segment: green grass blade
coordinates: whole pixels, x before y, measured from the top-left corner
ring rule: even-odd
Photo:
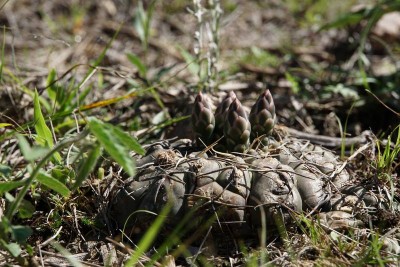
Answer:
[[[47,147],[52,148],[54,147],[53,137],[51,132],[49,128],[46,124],[40,107],[39,96],[37,90],[35,90],[34,101],[34,110],[35,128],[38,138],[35,140],[40,144]],[[56,162],[61,162],[61,157],[59,153],[55,152],[53,156],[58,161]]]
[[[121,24],[111,39],[107,44],[100,54],[93,63],[90,67],[85,76],[75,89],[69,96],[67,103],[70,103],[75,96],[84,85],[94,74],[97,70],[97,68],[103,60],[108,50],[109,49],[119,33],[120,30],[122,26],[122,24]],[[92,89],[93,87],[89,86],[84,92],[83,95],[84,96],[80,95],[76,104],[78,109],[83,100],[89,93]]]
[[[200,67],[199,62],[197,62],[195,57],[182,47],[180,46],[177,47],[177,48],[187,64],[188,64],[188,68],[190,72],[194,75],[198,75],[200,70]]]
[[[56,72],[55,69],[51,69],[47,77],[46,84],[47,94],[48,92],[49,98],[53,101],[54,105],[53,103],[54,106],[57,100],[57,87],[55,83],[56,76]]]
[[[5,182],[0,182],[0,195],[4,194],[4,193],[12,190],[18,187],[23,185],[26,182],[24,181],[9,181]]]
[[[146,252],[153,242],[157,236],[163,224],[166,219],[169,212],[171,208],[171,204],[169,203],[168,203],[157,217],[154,222],[151,226],[146,232],[142,239],[140,241],[137,248],[125,264],[125,267],[130,267],[135,265],[139,260],[141,255]]]
[[[4,246],[13,257],[18,257],[21,253],[22,251],[20,245],[16,243],[7,243],[9,244],[4,244]]]
[[[119,130],[114,130],[115,126],[101,122],[101,121],[95,118],[90,118],[88,121],[88,125],[91,133],[95,135],[98,140],[113,159],[119,163],[129,175],[133,176],[135,173],[135,164],[133,160],[130,156],[127,148],[120,138],[113,133]]]
[[[190,222],[195,214],[197,207],[194,207],[182,218],[165,240],[157,249],[158,253],[154,254],[151,259],[146,265],[147,266],[154,266],[155,262],[167,254],[169,249],[177,245],[182,242],[181,238],[184,236],[194,228],[194,226],[190,224]]]
[[[49,188],[53,190],[58,193],[64,197],[68,197],[70,194],[71,193],[69,189],[63,183],[49,175],[45,173],[41,172],[42,173],[39,173],[36,179],[37,179],[37,181]]]
[[[298,94],[301,90],[300,86],[298,82],[295,77],[288,72],[286,72],[285,75],[286,78],[289,82],[291,86],[292,91],[294,94]]]
[[[132,64],[136,66],[138,70],[140,75],[142,78],[146,78],[147,72],[147,68],[137,55],[136,55],[132,53],[129,53],[128,52],[127,57]]]
[[[319,31],[330,30],[328,29],[336,28],[340,28],[356,24],[357,23],[364,19],[365,19],[365,14],[362,13],[364,12],[359,12],[355,13],[348,13],[341,16],[332,22],[326,24],[319,29]]]
[[[10,176],[12,172],[12,168],[10,166],[3,164],[0,163],[0,178],[4,178],[8,179]]]
[[[101,149],[99,145],[97,145],[92,149],[88,155],[87,159],[82,162],[77,175],[75,183],[72,189],[75,190],[79,187],[92,171],[96,165],[98,159],[101,155]]]
[[[103,61],[103,60],[106,54],[106,53],[111,46],[114,41],[118,35],[123,25],[122,23],[114,34],[110,41],[108,42],[106,46],[98,57],[95,61],[93,65],[91,66],[96,67]],[[85,79],[91,75],[91,71],[89,71],[83,80],[84,81]]]
[[[146,45],[148,45],[148,40],[150,36],[150,30],[151,22],[153,14],[154,8],[155,10],[155,5],[157,1],[158,0],[153,0],[149,3],[148,7],[145,18],[146,18],[144,22],[144,26],[146,42]],[[147,50],[147,47],[146,48]]]
[[[139,1],[138,4],[136,11],[134,25],[136,31],[140,39],[143,44],[144,47],[145,45],[145,31],[144,26],[145,28],[145,23],[146,15],[144,10],[143,3],[142,1]]]
[[[10,126],[12,126],[12,124],[8,123],[0,123],[0,129],[3,128]]]
[[[18,142],[21,152],[24,157],[25,160],[29,161],[33,161],[42,157],[47,153],[48,153],[48,148],[41,147],[37,147],[31,148],[29,144],[25,138],[21,135],[18,134],[17,136]]]
[[[181,121],[190,118],[190,115],[185,115],[187,116],[183,116],[175,118],[169,119],[160,123],[157,124],[150,128],[149,132],[155,131],[171,125],[173,124]],[[139,139],[140,139],[146,136],[144,135],[139,137]]]
[[[41,109],[38,95],[37,90],[35,90],[34,101],[34,113],[35,125],[35,129],[39,138],[38,137],[36,141],[40,144],[44,146],[53,147],[54,145],[52,134],[50,130],[46,124]]]
[[[145,155],[145,151],[139,143],[136,138],[133,137],[128,134],[117,127],[113,127],[112,129],[114,134],[121,140],[123,144],[131,150],[141,155]]]

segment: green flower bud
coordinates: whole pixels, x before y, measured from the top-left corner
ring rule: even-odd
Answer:
[[[229,151],[243,152],[249,147],[251,128],[247,115],[240,102],[237,98],[236,98],[230,106],[226,116],[224,127],[224,133],[226,140],[226,144]]]
[[[251,110],[249,118],[251,123],[252,131],[252,138],[255,138],[259,136],[264,135],[269,136],[272,132],[276,119],[275,107],[273,99],[271,94],[268,88],[265,92],[260,95],[256,102],[253,106]]]
[[[192,115],[192,121],[193,129],[197,137],[201,138],[205,142],[209,141],[215,127],[215,118],[211,108],[211,100],[205,95],[199,92],[195,99]]]
[[[214,132],[215,136],[215,140],[219,139],[223,135],[223,131],[225,118],[229,108],[232,103],[236,98],[236,94],[232,91],[230,91],[223,100],[218,106],[215,113],[215,130]]]

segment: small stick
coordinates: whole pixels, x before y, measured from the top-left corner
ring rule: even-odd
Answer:
[[[343,138],[326,136],[307,133],[291,128],[279,125],[281,126],[277,126],[290,136],[296,137],[296,138],[309,140],[312,143],[320,145],[327,147],[340,147],[344,143],[346,147],[352,146],[354,145],[367,143],[369,138],[373,134],[369,131],[365,131],[360,135],[355,137],[347,138],[344,141]]]

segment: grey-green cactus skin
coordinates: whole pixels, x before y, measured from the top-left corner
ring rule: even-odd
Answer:
[[[266,157],[253,161],[252,164],[254,171],[251,190],[251,194],[248,205],[256,208],[249,208],[250,217],[252,224],[257,226],[261,226],[261,217],[264,213],[267,219],[276,216],[282,216],[283,221],[287,222],[290,218],[288,211],[280,210],[284,207],[296,211],[302,211],[302,198],[296,187],[297,181],[294,170],[289,166],[281,164],[277,159],[270,157]],[[268,226],[274,223],[273,219],[266,222]],[[260,208],[265,211],[261,213]]]
[[[256,102],[253,106],[250,113],[249,119],[251,124],[252,136],[253,139],[263,135],[268,136],[272,133],[275,123],[276,119],[275,106],[272,96],[268,89],[262,93],[259,97]]]
[[[149,213],[135,212],[141,210],[145,210],[158,214],[168,202],[172,204],[172,209],[166,223],[171,226],[180,221],[185,215],[194,210],[192,223],[199,226],[208,218],[218,213],[218,223],[245,225],[260,227],[262,214],[264,214],[268,229],[273,229],[277,219],[286,224],[292,221],[291,212],[314,212],[323,210],[327,213],[321,217],[332,229],[359,226],[360,222],[355,216],[341,216],[341,212],[352,213],[355,208],[368,210],[389,208],[389,202],[378,198],[363,187],[352,185],[350,174],[341,167],[342,163],[329,151],[301,140],[290,138],[272,145],[267,153],[253,148],[247,156],[225,153],[220,155],[206,154],[193,148],[190,142],[177,142],[173,144],[151,146],[147,154],[138,160],[138,174],[128,179],[125,186],[118,191],[113,202],[114,218],[123,226],[127,219],[136,226],[148,227],[155,217]],[[338,173],[342,175],[340,182],[336,181]]]
[[[247,183],[250,184],[249,174],[242,170],[238,170],[240,167],[236,167],[236,162],[232,161],[229,163],[214,159],[209,159],[199,158],[199,159],[190,163],[190,175],[196,177],[191,179],[196,185],[194,191],[188,198],[188,204],[187,208],[192,208],[196,207],[200,210],[195,214],[215,213],[218,208],[221,207],[225,208],[225,204],[231,207],[220,219],[224,221],[244,221],[244,209],[249,191],[249,187],[243,188]],[[228,171],[234,169],[239,171],[233,175]]]
[[[233,157],[235,162],[240,163],[235,165],[231,165],[227,168],[221,172],[217,178],[217,182],[224,188],[241,196],[246,199],[249,197],[250,191],[251,186],[252,174],[246,167],[245,163],[243,159],[239,157]]]
[[[251,126],[246,113],[239,100],[235,99],[230,106],[228,110],[226,115],[226,119],[224,125],[224,134],[227,148],[233,152],[239,152],[243,153],[249,148],[250,141]]]
[[[169,174],[160,174],[152,179],[154,180],[149,184],[147,192],[142,196],[138,210],[152,211],[158,215],[162,210],[167,204],[167,203],[171,204],[170,218],[167,220],[172,223],[177,221],[180,217],[180,212],[182,208],[185,191],[184,172],[179,173]],[[136,217],[138,221],[151,223],[155,216],[147,213],[141,213]]]
[[[215,127],[215,119],[214,114],[211,107],[211,102],[208,96],[199,92],[195,99],[192,115],[192,121],[193,129],[197,137],[201,138],[203,142],[207,143],[210,139]]]

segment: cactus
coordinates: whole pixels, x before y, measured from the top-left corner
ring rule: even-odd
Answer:
[[[239,100],[235,99],[230,106],[226,115],[224,126],[224,133],[226,140],[226,145],[229,151],[244,152],[248,149],[250,141],[251,126],[250,125],[247,114],[243,108]]]
[[[215,127],[215,118],[211,108],[211,100],[205,95],[199,92],[195,99],[194,106],[192,114],[192,119],[193,129],[197,137],[201,139],[207,144],[210,139]]]
[[[252,137],[253,139],[257,137],[262,135],[269,136],[272,132],[276,120],[275,107],[273,99],[271,94],[268,89],[260,95],[256,102],[253,106],[251,110],[249,118],[252,126]]]
[[[239,233],[239,238],[243,234],[247,236],[249,228],[265,228],[269,235],[277,232],[286,234],[283,227],[292,226],[300,217],[295,214],[304,211],[311,215],[317,211],[319,223],[327,231],[336,230],[345,231],[362,226],[364,220],[357,216],[390,208],[392,213],[400,211],[398,202],[379,196],[370,187],[366,188],[344,168],[346,164],[342,162],[330,151],[304,140],[287,137],[263,147],[256,146],[249,149],[250,137],[255,138],[271,134],[276,118],[274,104],[270,93],[267,89],[257,100],[251,111],[249,120],[246,112],[234,93],[229,93],[218,108],[214,118],[208,97],[200,93],[196,98],[192,117],[194,129],[198,137],[212,142],[216,137],[217,128],[222,128],[222,133],[225,137],[219,145],[223,145],[226,153],[219,153],[218,149],[206,150],[192,144],[191,140],[181,139],[171,143],[167,140],[151,145],[144,156],[137,160],[138,171],[135,177],[130,177],[125,180],[122,188],[112,191],[113,200],[110,206],[111,213],[118,224],[133,233],[149,228],[157,217],[154,213],[158,214],[169,204],[171,208],[165,222],[165,230],[169,230],[174,226],[190,217],[190,221],[183,229],[185,233],[200,236],[208,223],[214,223],[213,232],[206,233],[226,240],[225,225]],[[248,153],[239,155],[231,155],[232,151]],[[396,242],[396,254],[400,248]]]

